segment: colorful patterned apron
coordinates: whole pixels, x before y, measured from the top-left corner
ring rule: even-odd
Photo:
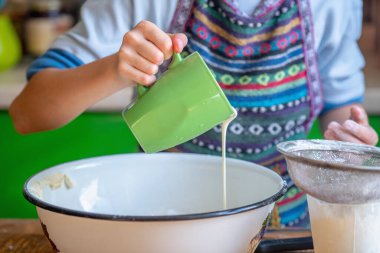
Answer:
[[[322,107],[322,95],[314,45],[312,19],[308,0],[262,0],[251,17],[242,13],[234,1],[210,0],[179,0],[176,12],[169,32],[186,32],[189,42],[183,53],[184,55],[198,51],[212,70],[232,105],[238,110],[238,116],[230,125],[227,136],[227,156],[250,161],[263,165],[279,173],[288,182],[288,192],[277,204],[272,215],[271,225],[276,227],[287,226],[307,226],[308,222],[306,195],[294,185],[289,177],[284,159],[276,150],[276,144],[286,140],[305,139],[309,129]],[[176,148],[180,151],[185,152],[221,155],[221,127],[218,126],[203,135]]]

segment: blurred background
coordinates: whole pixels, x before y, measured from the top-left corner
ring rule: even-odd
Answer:
[[[55,38],[72,27],[78,21],[80,7],[85,0],[10,0],[6,1],[0,0],[0,157],[0,218],[17,218],[36,217],[35,208],[25,201],[22,195],[22,187],[27,178],[39,171],[57,164],[87,157],[121,153],[137,152],[137,143],[121,117],[121,110],[131,102],[132,90],[124,90],[97,104],[68,125],[58,130],[24,136],[17,134],[14,129],[8,113],[9,105],[26,84],[25,72],[31,61],[46,51]]]
[[[80,7],[85,0],[0,0],[0,218],[24,218],[37,217],[34,207],[24,200],[22,193],[22,187],[27,178],[33,174],[48,167],[65,162],[88,157],[137,151],[137,144],[121,116],[121,110],[130,103],[133,92],[130,88],[120,92],[96,104],[68,125],[57,130],[23,136],[16,133],[14,129],[8,114],[9,105],[25,85],[25,71],[30,62],[44,52],[57,36],[71,28],[78,20]],[[380,16],[380,2],[376,0],[364,0],[363,33],[359,43],[367,63],[364,71],[366,79],[366,95],[365,106],[370,115],[370,122],[379,133],[380,129]],[[321,138],[321,134],[316,123],[308,138]]]

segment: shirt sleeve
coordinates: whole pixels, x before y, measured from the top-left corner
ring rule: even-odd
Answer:
[[[29,80],[33,75],[46,68],[53,68],[64,69],[76,67],[80,66],[84,63],[81,60],[74,55],[69,53],[64,50],[56,49],[50,49],[43,55],[32,63],[29,67],[27,71],[27,79]]]
[[[138,0],[87,0],[81,9],[80,20],[77,25],[68,32],[58,38],[47,52],[33,62],[27,72],[27,78],[29,79],[40,70],[50,67],[61,68],[65,68],[76,67],[110,55],[115,53],[119,50],[124,35],[143,19],[150,20],[164,30],[168,29],[172,17],[174,13],[177,2],[176,0],[146,0],[142,1]]]
[[[354,103],[359,103],[363,101],[365,88],[363,72],[362,72],[365,62],[358,46],[358,40],[361,34],[362,22],[362,0],[340,0],[328,1],[322,0],[320,1],[310,1],[315,25],[315,35],[319,66],[324,96],[324,109],[322,114],[332,109]]]

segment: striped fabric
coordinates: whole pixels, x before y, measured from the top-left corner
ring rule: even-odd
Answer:
[[[49,50],[41,56],[32,62],[27,71],[27,80],[30,80],[35,74],[44,69],[49,68],[65,69],[74,68],[80,66],[84,64],[81,60],[74,55],[64,50],[58,49],[49,49]]]
[[[312,27],[303,21],[302,8],[308,8],[308,1],[282,0],[263,0],[252,17],[241,12],[236,4],[231,1],[205,0],[195,0],[190,6],[189,1],[180,1],[178,13],[182,12],[181,18],[185,17],[186,21],[183,28],[189,38],[189,42],[183,54],[186,55],[195,51],[200,53],[214,73],[217,80],[231,103],[238,110],[238,116],[229,126],[227,138],[227,156],[259,163],[279,173],[288,183],[289,189],[285,196],[277,205],[272,216],[272,226],[304,226],[308,223],[306,196],[291,182],[283,158],[276,150],[276,144],[282,141],[306,138],[308,130],[320,108],[318,104],[320,93],[313,93],[313,88],[318,91],[319,85],[315,62],[315,54],[306,42],[310,36]],[[178,151],[217,155],[221,155],[221,127],[218,126],[203,135],[178,147]],[[311,66],[314,71],[314,77],[310,72]],[[186,19],[186,7],[188,8],[188,18]],[[179,28],[178,22],[172,25]]]

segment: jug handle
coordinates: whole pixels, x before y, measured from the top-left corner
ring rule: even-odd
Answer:
[[[175,67],[183,60],[181,55],[178,53],[174,53],[172,59],[172,60],[168,68],[171,69]]]
[[[183,60],[181,55],[178,53],[174,53],[172,59],[172,60],[168,68],[171,69],[175,67]],[[152,86],[146,86],[139,84],[137,86],[137,92],[138,98],[142,97],[150,88]]]

